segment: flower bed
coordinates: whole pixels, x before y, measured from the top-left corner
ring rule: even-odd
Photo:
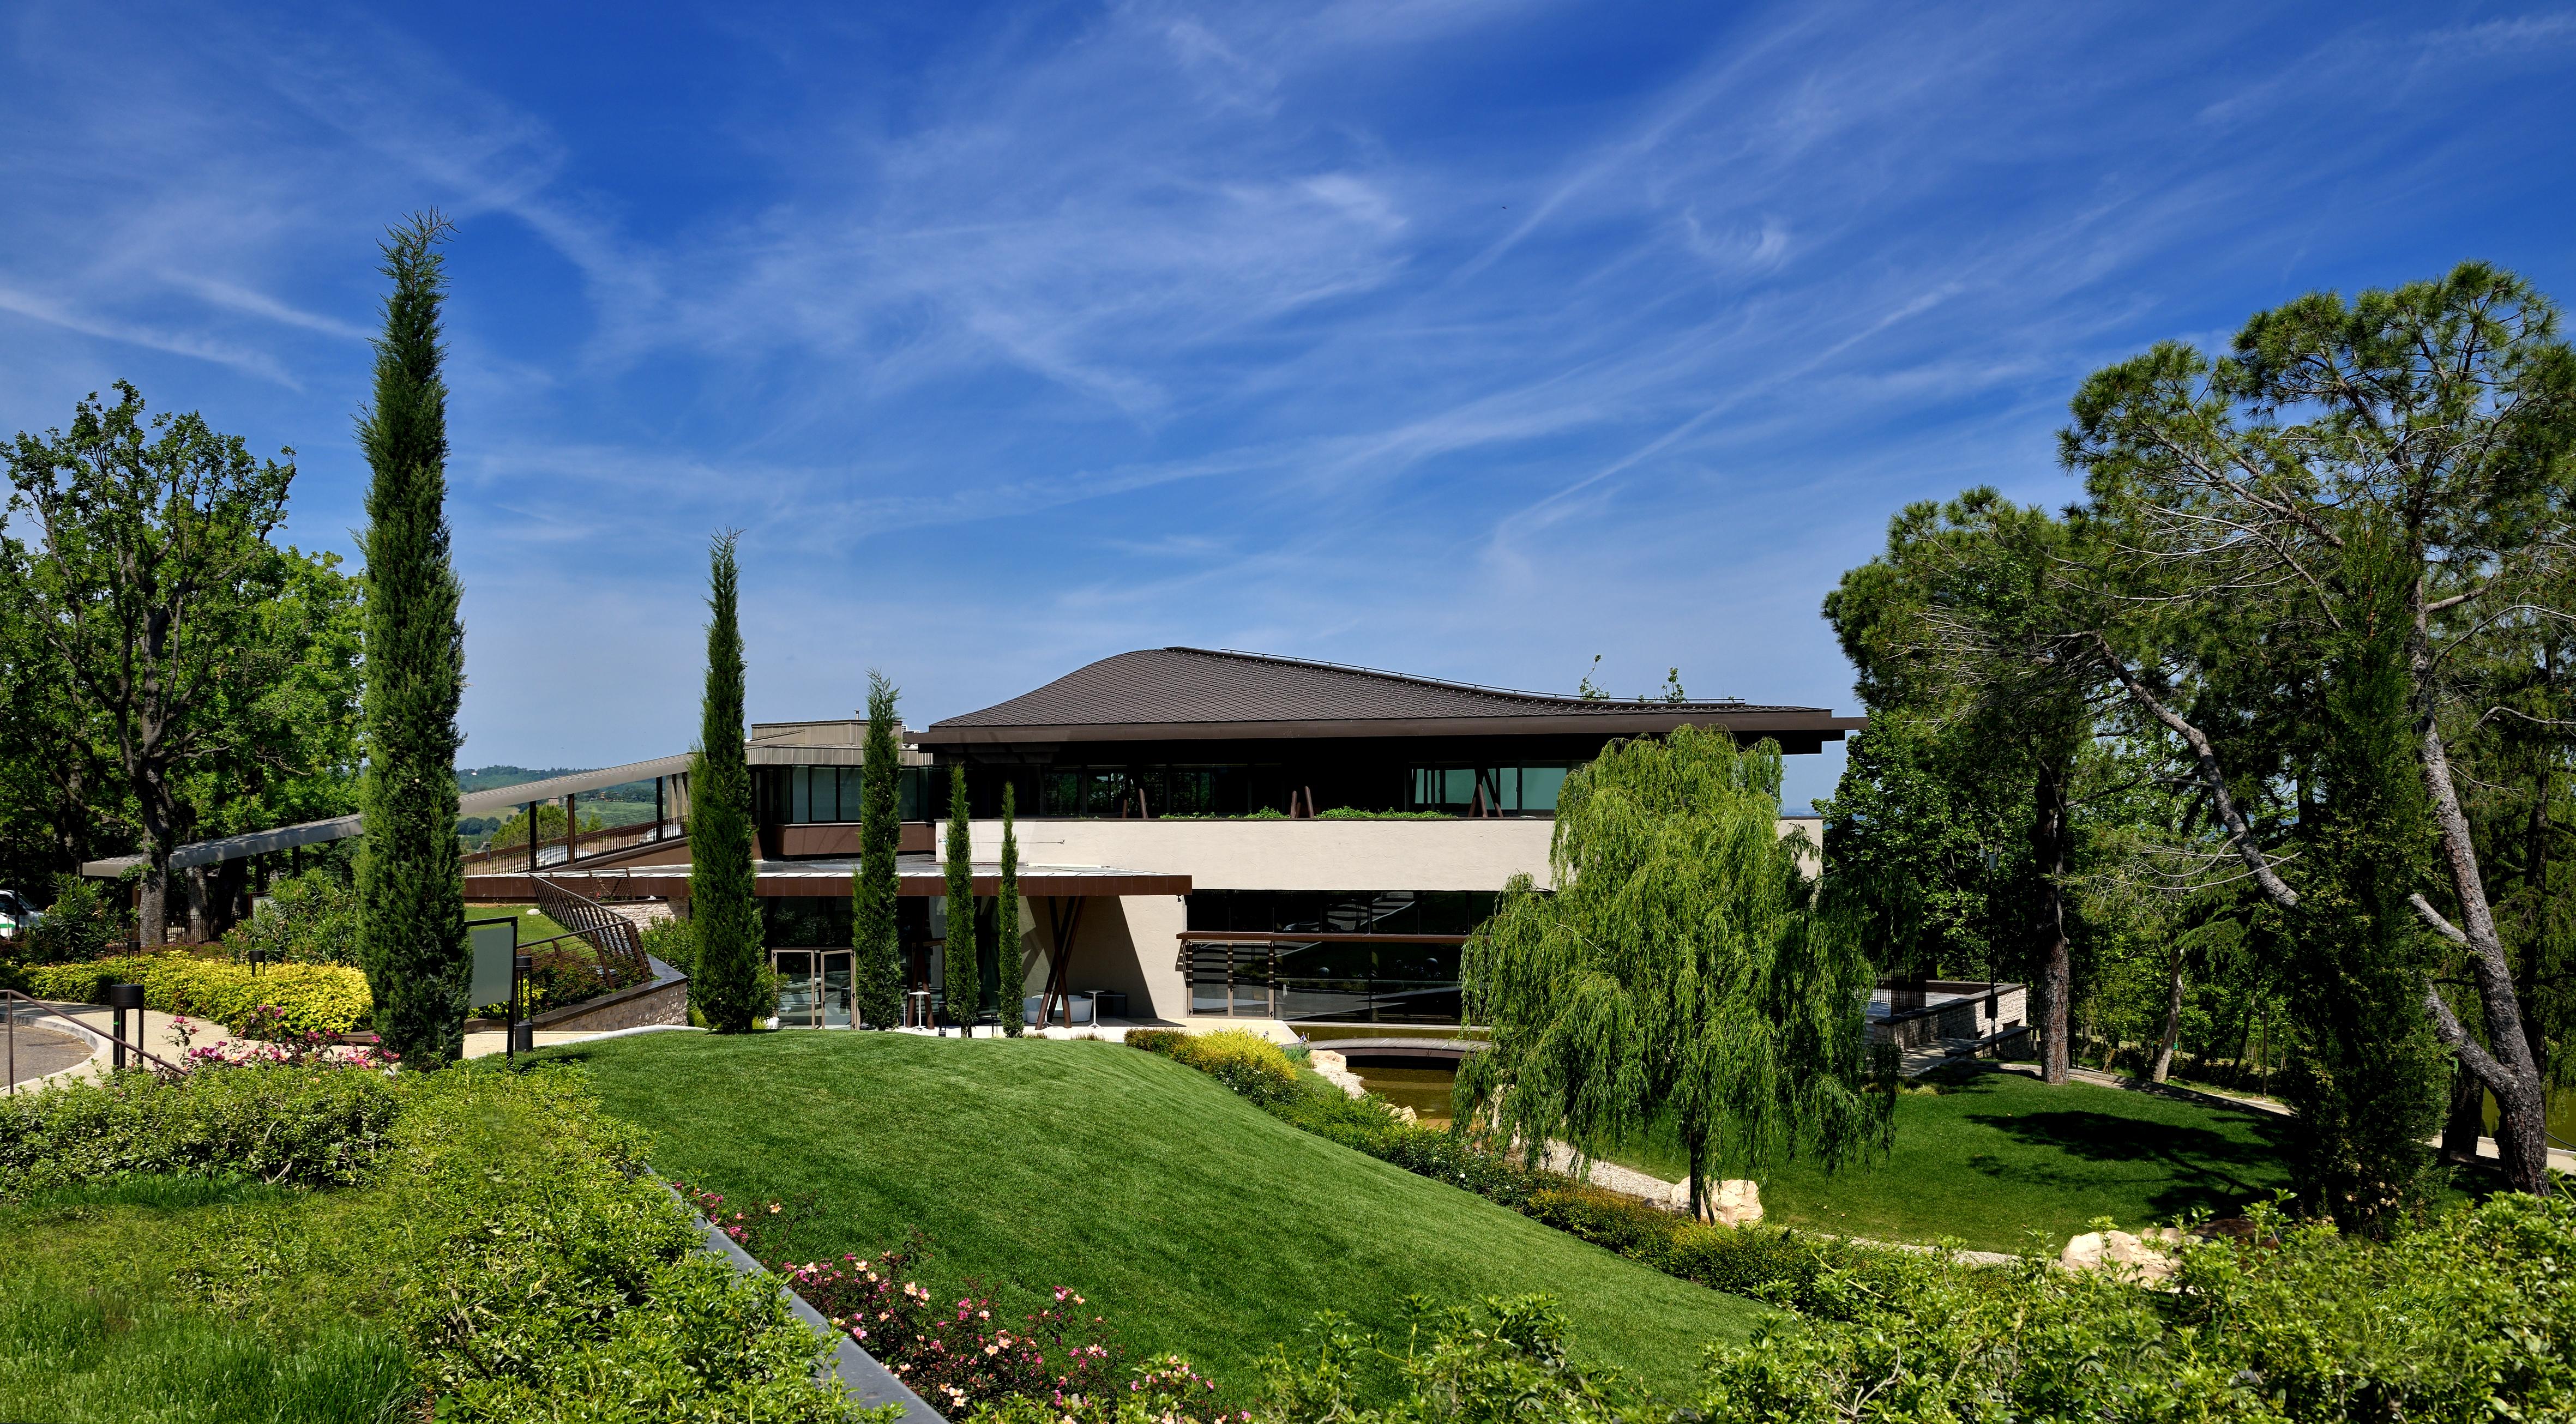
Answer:
[[[971,1287],[951,1302],[916,1279],[926,1250],[917,1240],[910,1247],[820,1262],[774,1261],[790,1288],[928,1402],[952,1419],[1021,1418],[1020,1406],[1042,1406],[1028,1418],[1063,1419],[1125,1418],[1118,1408],[1152,1406],[1141,1418],[1178,1424],[1224,1416],[1186,1412],[1204,1407],[1217,1386],[1177,1356],[1164,1356],[1130,1367],[1102,1315],[1089,1312],[1087,1299],[1072,1287],[1055,1286],[1049,1305],[1014,1322],[996,1317],[991,1299]],[[764,1261],[775,1259],[770,1244],[794,1219],[779,1202],[729,1207],[725,1196],[674,1182],[675,1189],[726,1234]]]

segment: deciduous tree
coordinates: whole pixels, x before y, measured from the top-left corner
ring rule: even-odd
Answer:
[[[1805,1151],[1833,1164],[1886,1139],[1891,1098],[1872,1089],[1864,1013],[1872,974],[1847,930],[1800,868],[1800,845],[1777,834],[1780,758],[1772,743],[1739,750],[1724,734],[1685,727],[1662,739],[1618,743],[1569,777],[1559,799],[1551,849],[1552,893],[1517,875],[1461,955],[1467,1019],[1491,1025],[1493,1050],[1467,1059],[1455,1089],[1462,1121],[1490,1113],[1496,1130],[1535,1153],[1553,1137],[1594,1155],[1654,1123],[1677,1133],[1689,1163],[1691,1207],[1705,1211],[1709,1172],[1721,1165],[1753,1166]]]
[[[70,429],[19,435],[8,451],[12,518],[25,518],[35,537],[3,539],[14,681],[32,695],[13,707],[10,736],[23,756],[41,758],[42,794],[63,818],[89,823],[129,810],[139,828],[143,855],[141,925],[155,943],[172,917],[170,856],[192,827],[184,780],[193,763],[233,751],[246,730],[223,713],[257,699],[263,685],[292,676],[298,645],[264,624],[264,609],[291,584],[295,556],[269,542],[285,512],[294,464],[253,459],[241,437],[217,434],[198,414],[148,416],[139,391],[119,382],[116,402],[78,402]],[[68,855],[88,850],[88,831],[62,826],[53,837]],[[111,766],[118,787],[105,796],[95,777]]]

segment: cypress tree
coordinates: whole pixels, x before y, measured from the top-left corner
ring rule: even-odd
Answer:
[[[950,1016],[969,1032],[981,1013],[981,979],[972,882],[970,825],[964,767],[951,766],[950,809],[944,857],[947,929],[946,968],[946,999]]]
[[[1022,1013],[1025,977],[1017,884],[1018,856],[1015,829],[1015,798],[1013,786],[1006,780],[1003,791],[1003,822],[997,902],[997,999],[1002,1030],[1012,1038],[1023,1033]]]
[[[856,994],[863,1023],[889,1029],[900,1022],[903,989],[897,914],[898,881],[900,752],[896,738],[898,689],[878,670],[870,669],[863,761],[859,866],[853,872],[853,942],[856,953]]]
[[[359,953],[375,1002],[375,1023],[386,1047],[415,1067],[438,1067],[461,1053],[470,965],[465,939],[454,761],[462,739],[455,725],[463,682],[461,588],[452,568],[444,502],[445,423],[440,316],[445,287],[439,245],[452,226],[433,212],[394,226],[381,248],[393,289],[383,302],[384,332],[377,340],[373,405],[359,417],[358,437],[373,474],[367,500],[363,715],[369,757],[359,793],[364,837],[356,869]]]
[[[745,746],[745,667],[738,621],[737,531],[726,531],[712,541],[706,678],[700,739],[691,770],[691,899],[699,962],[690,990],[712,1030],[722,1033],[747,1032],[766,1006],[756,1003],[763,938],[754,877],[750,782]]]

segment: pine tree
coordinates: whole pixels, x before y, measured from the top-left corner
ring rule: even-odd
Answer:
[[[738,618],[737,532],[727,531],[712,542],[706,678],[700,740],[690,776],[692,918],[698,943],[698,968],[690,989],[710,1027],[720,1033],[748,1032],[765,1006],[756,1003],[763,938],[755,882],[749,770],[745,750],[745,668]]]
[[[1020,914],[1017,876],[1019,863],[1015,829],[1015,798],[1013,786],[1006,781],[1003,788],[1002,833],[996,919],[997,933],[997,995],[1001,1027],[1009,1037],[1021,1037],[1025,973],[1019,919]]]
[[[863,759],[860,865],[853,872],[853,942],[856,953],[856,990],[862,1022],[887,1029],[900,1022],[903,987],[897,913],[900,755],[896,733],[898,689],[879,671],[871,669]]]
[[[359,440],[373,473],[367,503],[363,710],[368,761],[360,792],[364,837],[357,869],[360,956],[374,997],[376,1025],[386,1046],[416,1068],[454,1062],[462,1046],[470,961],[465,944],[455,759],[461,740],[456,724],[463,682],[461,588],[452,568],[444,502],[445,425],[440,316],[445,286],[438,246],[451,226],[431,212],[394,227],[383,245],[383,272],[394,284],[383,305],[384,334],[376,340],[375,400],[359,421]]]
[[[969,1032],[980,1015],[981,993],[979,953],[972,882],[971,839],[965,772],[962,765],[950,768],[950,810],[945,849],[947,947],[946,952],[946,1000],[950,1016]]]

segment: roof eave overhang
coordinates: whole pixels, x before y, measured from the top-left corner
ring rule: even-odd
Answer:
[[[1810,711],[1773,711],[1660,713],[1637,712],[1447,718],[1067,724],[1004,726],[945,726],[935,724],[918,735],[924,747],[1103,742],[1562,735],[1662,735],[1683,726],[1722,727],[1741,735],[1792,733],[1832,742],[1866,725],[1866,718],[1832,716]]]

